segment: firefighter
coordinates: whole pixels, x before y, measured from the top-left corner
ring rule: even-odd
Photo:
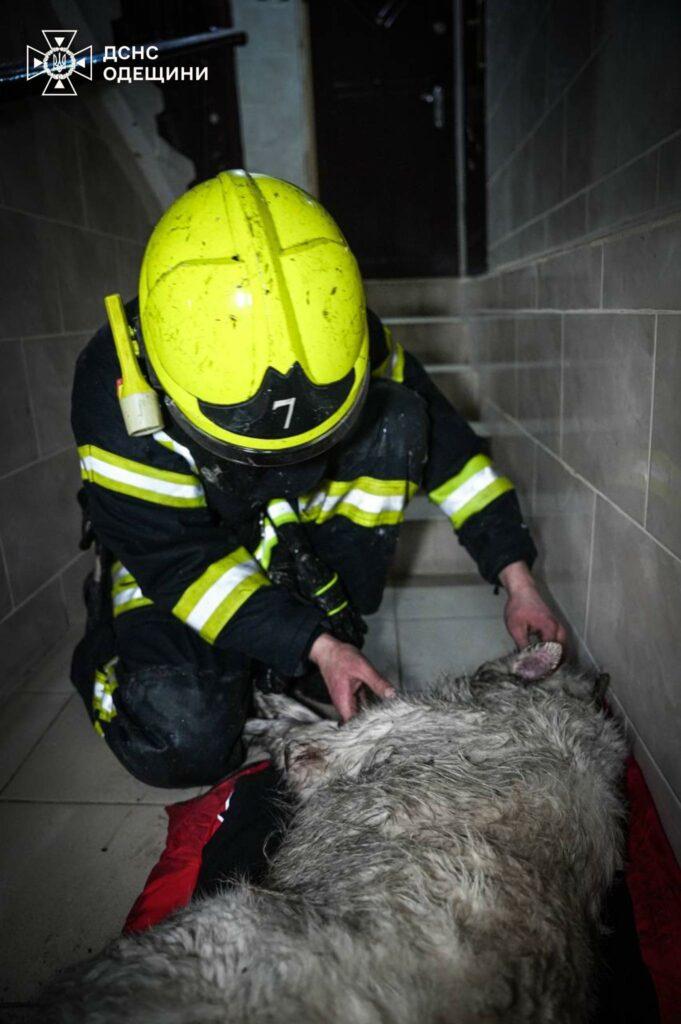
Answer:
[[[72,675],[97,728],[120,761],[137,778],[156,787],[210,784],[236,768],[243,759],[241,735],[256,678],[270,687],[293,682],[302,696],[330,699],[343,720],[355,713],[360,687],[389,698],[395,691],[361,653],[363,616],[378,609],[406,504],[420,486],[448,518],[485,580],[507,589],[506,624],[519,646],[534,632],[544,639],[564,639],[564,630],[542,601],[529,573],[536,553],[510,480],[495,471],[482,441],[436,388],[418,361],[401,347],[365,304],[359,269],[337,225],[315,199],[288,182],[235,170],[198,185],[172,204],[151,234],[142,262],[138,300],[124,308],[118,297],[107,298],[108,321],[77,359],[71,419],[80,457],[87,541],[95,538],[97,567],[87,584],[88,627],[74,654]]]

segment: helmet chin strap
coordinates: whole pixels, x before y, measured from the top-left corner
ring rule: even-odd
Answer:
[[[153,388],[159,394],[163,394],[163,389],[152,363],[148,356],[143,335],[139,313],[132,318],[132,325],[131,329],[136,340],[139,354],[139,362],[143,370],[144,374]]]

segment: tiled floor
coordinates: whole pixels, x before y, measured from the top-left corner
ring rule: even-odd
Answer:
[[[164,804],[194,795],[194,790],[173,791],[153,789],[136,782],[125,772],[91,728],[85,712],[68,679],[68,667],[72,637],[0,705],[0,1021],[21,1021],[20,1004],[30,1001],[56,968],[94,952],[119,931],[127,912],[161,850],[165,834]],[[502,624],[503,601],[483,585],[461,579],[448,585],[396,587],[388,589],[381,609],[371,620],[366,650],[372,662],[390,679],[408,689],[418,689],[443,670],[463,671],[512,646]]]

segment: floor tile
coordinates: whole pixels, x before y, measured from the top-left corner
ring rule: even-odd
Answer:
[[[68,699],[65,694],[53,693],[34,694],[17,691],[9,696],[0,706],[0,792],[7,783],[42,736]]]
[[[363,652],[375,668],[394,685],[399,685],[399,666],[396,625],[393,619],[372,618],[369,624],[369,631],[366,638]]]
[[[459,574],[469,574],[476,569],[467,551],[456,541],[451,525],[441,514],[436,520],[425,520],[407,521],[402,525],[394,558],[391,565],[391,577],[395,580],[412,580],[416,577],[426,574],[444,576]]]
[[[164,805],[177,800],[187,799],[198,793],[198,789],[163,789],[147,786],[134,779],[120,764],[91,726],[80,697],[73,695],[2,794],[2,800],[26,800],[30,801],[149,804]]]
[[[141,889],[164,844],[167,818],[160,807],[143,807],[18,804],[0,804],[0,830],[4,837],[0,852],[0,947],[0,1002],[18,1002],[31,999],[57,969],[94,953],[118,933],[130,907]]]
[[[503,595],[495,595],[492,587],[485,583],[458,583],[453,581],[447,584],[421,585],[415,584],[396,589],[396,612],[398,621],[406,619],[479,618],[499,618],[503,615],[504,601]]]
[[[28,600],[0,623],[0,692],[3,696],[21,688],[30,670],[59,643],[67,628],[67,616],[59,579],[55,578],[40,589]]]
[[[408,503],[405,513],[405,518],[410,521],[437,520],[442,520],[443,514],[440,508],[436,505],[428,500],[427,495],[423,494],[418,494]]]
[[[400,670],[403,687],[408,691],[418,691],[424,689],[442,673],[459,674],[476,669],[481,663],[513,649],[513,643],[499,618],[474,619],[404,620],[398,623],[398,634],[400,649]]]
[[[69,694],[74,694],[73,685],[70,680],[70,666],[73,649],[82,636],[82,629],[70,630],[58,646],[43,659],[27,676],[20,688],[25,692],[49,692]]]

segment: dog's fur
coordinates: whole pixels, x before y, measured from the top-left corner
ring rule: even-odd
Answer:
[[[265,889],[242,883],[188,907],[148,933],[115,941],[101,956],[70,973],[53,991],[43,1019],[68,1024],[233,1024],[468,1024],[474,1022],[574,1022],[586,1020],[601,899],[621,861],[623,809],[618,792],[626,746],[618,728],[594,703],[594,682],[563,666],[543,681],[527,682],[556,667],[555,645],[541,645],[533,650],[483,665],[472,677],[444,680],[423,696],[401,697],[366,710],[341,729],[282,697],[267,697],[268,718],[251,722],[248,733],[269,749],[299,803],[291,826],[272,863]]]

